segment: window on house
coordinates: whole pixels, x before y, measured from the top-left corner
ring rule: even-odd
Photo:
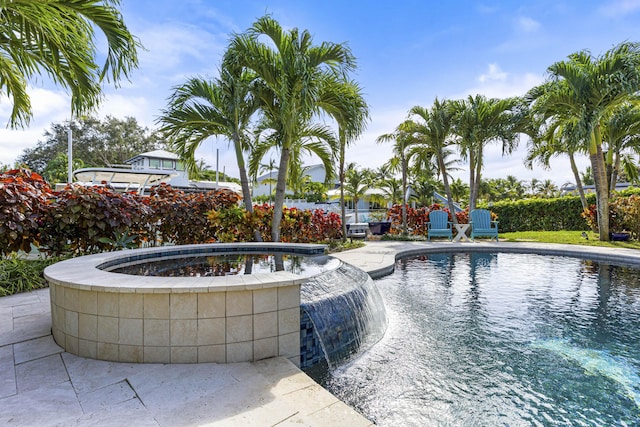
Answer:
[[[149,167],[152,169],[160,169],[160,159],[155,159],[151,158],[153,159],[149,159]]]
[[[162,169],[174,169],[174,164],[173,160],[169,160],[163,159],[162,162]]]

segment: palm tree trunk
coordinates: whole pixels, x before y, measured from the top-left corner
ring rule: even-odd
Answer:
[[[610,196],[615,190],[618,177],[618,173],[620,169],[620,165],[621,161],[620,157],[620,153],[616,153],[615,155],[615,159],[610,179],[609,194]]]
[[[606,166],[604,160],[601,143],[599,143],[599,126],[596,126],[591,136],[592,140],[591,142],[590,159],[593,173],[596,192],[597,208],[597,216],[599,232],[599,240],[604,241],[609,241],[609,207],[608,186],[606,172]],[[595,147],[595,152],[592,151]]]
[[[583,209],[584,210],[588,208],[583,186],[580,177],[578,169],[575,161],[574,154],[571,150],[568,154],[569,154],[569,158],[571,167],[574,177],[576,183],[576,187],[578,191]]]
[[[344,171],[345,153],[345,147],[346,143],[341,136],[340,143],[339,173],[340,189],[340,198],[341,218],[342,238],[342,242],[347,242],[346,221],[346,214],[344,194],[345,170]]]
[[[407,218],[407,167],[406,162],[403,151],[401,155],[402,169],[402,231],[403,235],[408,235]]]
[[[353,201],[354,205],[355,223],[358,223],[358,210],[357,206],[360,199],[358,198],[354,198]],[[346,224],[345,227],[346,229]]]
[[[451,189],[449,184],[448,177],[446,171],[446,167],[444,163],[444,159],[440,153],[439,153],[438,157],[438,161],[440,165],[439,167],[442,175],[444,188],[450,213],[454,224],[458,224],[457,217],[455,211]]]
[[[475,209],[476,204],[476,200],[477,194],[476,196],[475,177],[475,168],[474,164],[475,160],[475,156],[472,147],[469,147],[469,169],[470,175],[469,184],[470,192],[469,207],[469,211]]]
[[[243,155],[240,140],[238,135],[234,133],[233,137],[235,153],[240,176],[242,192],[243,192],[243,201],[246,211],[253,215],[253,206],[250,188]],[[260,231],[256,228],[254,231],[254,241],[261,242],[262,238]]]
[[[607,187],[610,195],[615,187],[613,180],[614,169],[613,164],[614,155],[614,151],[610,146],[609,149],[604,155],[605,161],[605,168],[607,180]]]
[[[276,186],[273,213],[271,235],[273,242],[280,242],[280,226],[282,219],[283,209],[286,187],[286,178],[290,153],[289,148],[284,148],[283,146],[281,154]]]

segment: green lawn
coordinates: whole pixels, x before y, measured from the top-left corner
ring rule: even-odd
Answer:
[[[640,241],[635,240],[627,242],[602,242],[598,240],[598,235],[592,232],[587,232],[588,239],[584,238],[581,231],[530,231],[524,232],[500,233],[500,240],[519,242],[524,242],[528,241],[532,242],[555,243],[583,245],[621,248],[640,249]]]

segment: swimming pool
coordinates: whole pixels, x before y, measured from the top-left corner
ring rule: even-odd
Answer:
[[[376,282],[386,304],[389,323],[387,333],[381,342],[356,360],[331,372],[325,386],[341,399],[381,426],[416,425],[636,425],[640,416],[640,274],[638,270],[566,257],[507,253],[480,253],[466,254],[433,254],[397,261],[395,273]]]

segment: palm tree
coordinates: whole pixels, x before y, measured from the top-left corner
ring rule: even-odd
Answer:
[[[534,196],[538,193],[539,187],[541,183],[539,179],[533,177],[530,181],[528,186],[527,186],[529,194],[533,196]]]
[[[446,162],[447,146],[453,142],[451,132],[453,121],[454,111],[449,102],[445,101],[441,102],[436,98],[431,109],[418,106],[414,106],[409,113],[410,118],[415,118],[411,123],[411,130],[418,145],[422,146],[435,157],[438,171],[441,175],[447,200],[448,207],[452,217],[454,224],[457,224],[453,199],[450,186]]]
[[[409,158],[407,154],[407,150],[415,141],[412,130],[413,125],[411,121],[407,120],[399,125],[393,133],[380,135],[375,141],[379,143],[394,141],[392,160],[390,159],[389,164],[397,169],[400,169],[401,173],[403,201],[402,202],[402,233],[406,235],[408,233],[407,226],[407,193],[408,169]]]
[[[334,150],[335,139],[327,126],[312,123],[314,118],[322,111],[332,114],[342,107],[334,104],[330,110],[326,105],[338,102],[334,95],[344,81],[343,76],[355,66],[355,60],[349,48],[343,44],[324,42],[318,46],[312,45],[312,35],[307,31],[300,31],[296,28],[286,31],[271,17],[265,16],[258,19],[246,32],[235,36],[225,56],[225,61],[253,71],[257,77],[258,95],[261,101],[262,123],[260,128],[263,141],[257,145],[263,148],[262,153],[267,151],[266,146],[276,148],[280,154],[271,235],[273,241],[279,241],[287,177],[293,149],[306,139],[306,151],[331,155]],[[329,178],[333,168],[326,161],[330,159],[321,158]]]
[[[603,137],[602,128],[602,121],[613,109],[629,100],[632,95],[640,89],[640,43],[622,43],[599,57],[594,57],[587,51],[582,51],[569,55],[567,60],[554,63],[548,68],[550,84],[545,86],[535,101],[540,104],[539,110],[546,113],[546,118],[561,114],[565,117],[571,115],[575,120],[577,134],[590,159],[596,190],[599,238],[604,241],[609,241],[609,188],[607,180],[605,160],[602,148]]]
[[[470,176],[469,182],[470,190],[469,210],[475,209],[476,201],[478,197],[483,165],[483,154],[485,146],[491,142],[498,141],[502,143],[502,155],[509,154],[516,148],[519,138],[519,132],[523,132],[526,121],[523,101],[518,98],[497,99],[493,97],[489,99],[482,95],[477,95],[474,97],[470,96],[465,100],[454,101],[453,106],[456,112],[454,119],[453,131],[460,139],[461,155],[468,160]]]
[[[0,94],[9,97],[13,105],[8,124],[12,128],[27,126],[33,113],[27,91],[27,81],[35,77],[46,75],[59,85],[71,92],[71,111],[73,115],[79,116],[89,112],[98,105],[101,97],[101,83],[105,80],[117,86],[122,77],[128,78],[131,71],[138,66],[137,49],[142,46],[129,31],[118,9],[119,0],[77,0],[73,1],[57,0],[41,1],[19,0],[2,2],[0,13]],[[107,43],[108,53],[102,66],[96,63],[97,57],[95,35],[96,28],[102,33]]]
[[[606,119],[603,124],[603,138],[607,143],[607,151],[605,159],[610,192],[614,191],[621,169],[630,181],[634,181],[638,179],[638,171],[634,156],[629,151],[635,154],[640,154],[640,107],[626,102],[614,110]]]
[[[172,147],[184,162],[188,171],[196,171],[195,151],[208,137],[223,136],[233,143],[239,171],[245,209],[250,213],[254,212],[244,155],[250,148],[249,128],[251,118],[259,106],[253,94],[251,86],[254,76],[248,71],[221,68],[220,77],[211,81],[198,77],[190,78],[186,83],[176,86],[169,100],[167,109],[163,110],[157,122],[161,124],[160,130],[166,135]],[[254,234],[255,241],[261,241],[260,233],[256,230]]]
[[[417,178],[412,184],[412,187],[415,194],[415,198],[420,206],[428,206],[432,204],[434,196],[434,192],[440,191],[441,183],[432,176],[422,175]]]
[[[377,184],[382,191],[382,198],[389,202],[393,205],[402,203],[403,197],[402,188],[402,184],[401,180],[394,177],[390,177],[377,182]]]
[[[545,179],[540,185],[539,190],[542,197],[546,198],[550,198],[557,197],[559,193],[559,190],[557,186],[549,179]]]
[[[344,184],[346,176],[345,164],[346,160],[345,153],[347,146],[364,131],[369,118],[369,109],[367,104],[364,99],[360,86],[354,81],[347,80],[342,84],[337,86],[337,90],[329,94],[329,96],[335,96],[336,99],[323,105],[324,109],[334,118],[338,126],[338,149],[336,153],[338,168],[338,177],[340,185],[340,199],[341,215],[343,234],[343,242],[347,240],[346,225],[346,215],[344,191]],[[333,108],[337,105],[340,108]]]
[[[367,170],[358,170],[356,163],[349,163],[346,168],[344,188],[344,194],[345,200],[352,201],[354,207],[355,223],[359,222],[358,213],[358,202],[364,199],[366,191],[368,190],[371,184],[371,177]]]
[[[525,191],[525,187],[522,181],[518,180],[514,175],[508,175],[505,180],[506,190],[508,197],[512,200],[516,200],[521,199],[524,195]]]
[[[577,129],[577,122],[575,116],[561,103],[550,118],[549,107],[543,103],[535,102],[538,97],[543,96],[548,87],[553,86],[556,82],[548,82],[530,90],[526,97],[531,104],[530,114],[531,118],[531,132],[528,132],[530,137],[527,156],[524,163],[528,168],[532,168],[533,162],[537,161],[543,168],[550,169],[550,158],[564,154],[568,155],[572,172],[583,209],[588,207],[585,194],[575,159],[576,154],[584,152]]]
[[[451,182],[450,186],[452,194],[452,196],[456,201],[461,202],[469,196],[469,190],[470,192],[469,186],[465,183],[459,178],[457,178]]]

